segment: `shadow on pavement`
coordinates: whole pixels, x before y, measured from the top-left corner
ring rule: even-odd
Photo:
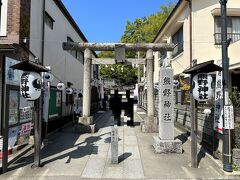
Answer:
[[[42,148],[41,153],[41,157],[43,165],[45,165],[51,162],[68,157],[67,161],[64,163],[70,163],[72,159],[82,158],[82,157],[93,154],[97,154],[98,152],[98,147],[93,144],[103,138],[100,137],[109,133],[102,134],[98,136],[94,134],[91,136],[85,139],[86,140],[77,144],[76,143],[77,141],[82,134],[70,133],[72,128],[75,128],[71,126],[65,129],[61,132],[58,132],[51,137],[50,137],[47,145]],[[8,171],[10,171],[18,169],[33,163],[34,161],[34,153],[30,153],[32,154],[28,155],[22,157],[8,167]],[[111,122],[110,118],[106,118],[102,121],[97,122],[97,124],[99,123],[100,124],[99,129],[102,128],[109,126]],[[106,137],[105,142],[105,143],[109,143],[107,138]],[[69,151],[71,148],[75,148],[71,151]],[[63,154],[64,151],[68,151]],[[52,159],[51,156],[55,156]]]
[[[125,160],[131,156],[132,154],[133,153],[126,152],[125,153],[121,155],[118,157],[119,163],[123,162]]]
[[[183,142],[181,143],[183,144],[187,141],[189,136],[190,136],[190,133],[188,132],[184,133],[183,133],[175,137],[175,139],[178,139]]]
[[[206,155],[205,151],[203,147],[201,147],[199,152],[197,156],[197,166],[199,166],[200,162]]]
[[[111,137],[109,137],[105,139],[104,142],[107,143],[111,143]],[[119,138],[118,137],[118,141],[121,141],[123,139]]]

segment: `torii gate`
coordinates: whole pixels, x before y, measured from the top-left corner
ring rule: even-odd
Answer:
[[[142,132],[152,132],[156,130],[157,126],[154,122],[154,94],[153,71],[153,63],[154,59],[153,55],[153,51],[159,51],[164,50],[169,51],[173,51],[175,44],[159,43],[138,43],[134,44],[124,43],[84,43],[68,42],[64,42],[62,46],[64,50],[79,50],[84,51],[84,69],[83,92],[83,110],[82,117],[78,120],[82,123],[89,126],[92,122],[92,117],[90,116],[91,90],[91,70],[92,64],[114,64],[118,63],[125,64],[147,64],[147,117],[144,121],[142,128]],[[92,51],[115,51],[115,59],[92,58]],[[133,51],[146,51],[146,58],[136,59],[129,59],[125,58],[125,54],[126,50]]]

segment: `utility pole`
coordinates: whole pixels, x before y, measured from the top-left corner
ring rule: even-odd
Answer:
[[[229,42],[227,38],[227,18],[226,14],[227,8],[226,9],[227,4],[227,0],[220,0],[221,8],[221,20],[222,24],[221,29],[222,51],[222,57],[223,77],[223,99],[224,107],[226,106],[230,105],[229,98],[229,67],[228,50]],[[227,172],[232,172],[232,166],[231,137],[231,130],[229,129],[225,129],[225,119],[225,108],[224,108],[223,117],[223,170]]]

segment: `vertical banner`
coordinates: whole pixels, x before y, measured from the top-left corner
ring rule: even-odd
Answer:
[[[215,100],[214,117],[214,130],[221,134],[224,132],[222,131],[223,125],[223,92],[222,75],[222,71],[218,71],[216,74],[216,78],[215,95]],[[222,68],[222,62],[220,59],[218,62],[217,60],[217,65],[221,66]]]

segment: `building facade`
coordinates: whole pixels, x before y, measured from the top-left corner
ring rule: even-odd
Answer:
[[[190,0],[192,1],[179,0],[174,9],[154,39],[154,43],[159,43],[164,42],[177,44],[173,52],[155,52],[155,61],[154,82],[158,84],[159,72],[160,66],[171,66],[174,71],[174,79],[180,84],[176,90],[175,121],[179,126],[189,130],[191,126],[189,106],[190,101],[189,94],[189,76],[183,74],[183,71],[189,68],[191,63],[195,60],[199,63],[202,63],[213,59],[216,65],[222,60],[221,40],[221,32],[220,5],[219,0]],[[240,47],[240,1],[236,0],[228,0],[227,5],[227,28],[228,38],[231,38],[231,42],[228,49],[230,76],[230,91],[234,88],[240,89],[240,54],[238,50]],[[206,147],[210,152],[215,153],[222,150],[221,143],[221,134],[217,133],[213,128],[214,116],[214,105],[215,101],[214,100],[209,103],[200,106],[198,112],[198,133],[201,144],[206,146]],[[211,109],[211,114],[207,115],[203,113],[205,108]],[[216,76],[216,73],[212,73],[214,80]],[[190,34],[192,29],[192,37]]]
[[[57,0],[18,0],[1,0],[2,4],[0,14],[1,14],[0,29],[0,93],[1,133],[2,137],[4,134],[2,125],[7,123],[9,132],[4,133],[15,137],[15,139],[9,146],[9,150],[27,143],[29,137],[25,136],[24,144],[18,140],[23,128],[31,128],[33,119],[33,103],[24,99],[20,95],[20,79],[23,72],[18,70],[14,70],[9,67],[23,60],[29,60],[33,62],[42,64],[42,65],[51,69],[51,73],[54,77],[52,82],[50,82],[49,97],[49,107],[47,116],[48,128],[49,132],[73,120],[72,117],[74,105],[82,106],[81,97],[82,97],[83,79],[84,53],[80,51],[64,51],[61,44],[68,41],[73,42],[87,42],[86,38],[77,25],[61,1]],[[98,83],[92,83],[92,112],[96,111],[99,106]],[[61,82],[65,84],[65,86],[73,89],[76,93],[69,95],[65,92],[57,89],[57,84]],[[93,64],[92,71],[92,79],[98,79],[98,66]],[[30,130],[27,135],[30,136]]]

